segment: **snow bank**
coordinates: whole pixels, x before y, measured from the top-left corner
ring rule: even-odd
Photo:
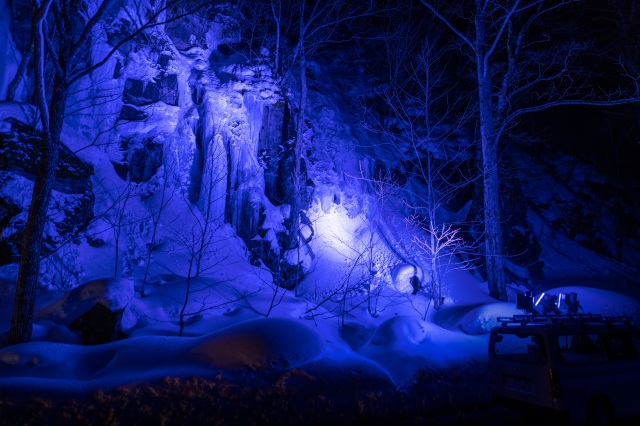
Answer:
[[[249,369],[255,371],[292,368],[319,358],[325,350],[324,341],[316,331],[295,320],[276,318],[265,318],[243,322],[201,337],[188,352],[187,356],[195,362],[217,368],[230,370]]]
[[[197,338],[158,336],[142,336],[95,346],[85,346],[48,342],[31,342],[0,349],[0,392],[15,389],[29,390],[36,382],[40,391],[56,393],[62,392],[70,395],[92,389],[110,388],[138,381],[152,380],[170,376],[190,377],[194,375],[203,376],[234,372],[275,373],[319,360],[325,352],[325,343],[319,334],[298,320],[263,318],[243,322]]]
[[[50,321],[43,321],[38,323],[34,323],[31,339],[32,341],[55,342],[81,345],[80,337],[75,333],[66,327]]]
[[[640,317],[640,304],[636,299],[612,291],[594,288],[575,286],[569,286],[550,289],[544,293],[554,295],[576,293],[582,309],[578,313],[600,314],[606,316],[628,316],[637,322]],[[514,303],[503,303],[487,303],[472,310],[465,315],[460,324],[463,331],[471,335],[488,334],[493,326],[498,326],[497,317],[508,317],[518,314],[523,314],[524,312],[517,310]]]
[[[631,317],[636,321],[640,320],[640,303],[635,298],[611,291],[602,289],[576,286],[567,286],[550,289],[545,293],[556,295],[570,293],[576,293],[579,302],[582,309],[579,313],[585,313],[600,314],[606,316],[617,316],[622,315]]]
[[[460,365],[475,360],[485,361],[487,343],[486,336],[469,336],[457,331],[447,330],[436,325],[408,315],[401,315],[387,319],[378,326],[370,343],[363,346],[358,353],[371,360],[377,364],[387,372],[394,382],[398,384],[411,379],[419,370],[441,369],[453,365]]]

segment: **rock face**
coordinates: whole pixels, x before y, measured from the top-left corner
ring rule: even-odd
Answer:
[[[41,133],[29,125],[12,118],[4,119],[11,127],[11,132],[0,133],[0,138],[3,155],[0,159],[0,167],[4,170],[22,171],[35,176],[37,174],[41,153]],[[62,144],[60,147],[58,171],[56,173],[56,181],[58,188],[64,187],[63,180],[78,181],[89,178],[93,173],[93,167],[83,161]]]
[[[73,321],[69,327],[70,330],[79,332],[81,340],[85,345],[93,345],[107,343],[116,340],[120,337],[120,322],[124,309],[113,311],[101,303],[96,303],[91,309]]]
[[[170,184],[188,194],[190,200],[209,218],[231,224],[250,247],[254,255],[282,275],[293,276],[287,281],[296,282],[301,278],[298,265],[281,271],[282,243],[288,233],[288,205],[292,204],[293,132],[292,112],[277,80],[272,76],[268,48],[254,49],[243,37],[234,7],[224,4],[206,4],[196,13],[189,13],[177,20],[172,19],[190,9],[192,4],[179,2],[166,11],[170,24],[144,34],[127,47],[121,47],[105,68],[109,71],[98,77],[88,76],[87,81],[96,92],[102,89],[115,93],[113,100],[95,107],[94,112],[108,117],[97,131],[104,138],[106,151],[117,175],[146,189],[146,196],[154,192],[154,179],[160,170],[171,170]],[[56,183],[50,224],[57,232],[47,232],[46,250],[54,251],[62,240],[76,239],[92,216],[93,202],[89,166],[65,151]],[[37,172],[39,135],[23,129],[10,150],[14,157],[3,157],[1,185],[32,185]],[[19,245],[29,200],[5,197],[0,200],[0,228],[4,235],[0,242],[0,264],[16,261],[19,257]],[[118,1],[106,11],[110,21],[101,40],[113,47],[136,27],[126,15],[118,13],[122,3]],[[32,4],[23,0],[12,2],[12,33],[27,44]],[[307,182],[307,191],[303,191],[302,209],[307,208],[314,185],[307,175],[307,163],[302,163],[302,182]],[[78,128],[87,123],[74,116]],[[11,137],[7,134],[0,143],[8,144]],[[92,246],[100,242],[91,240]]]
[[[233,17],[235,13],[235,6],[225,2],[212,2],[208,5],[199,9],[197,13],[188,13],[195,5],[191,2],[177,2],[170,5],[168,12],[169,19],[182,15],[182,19],[172,20],[166,27],[166,33],[171,39],[175,47],[181,51],[186,51],[191,48],[196,47],[209,50],[215,50],[219,44],[238,42],[241,38],[239,25]]]
[[[139,183],[149,182],[163,165],[177,177],[176,182],[208,220],[230,223],[252,251],[256,263],[258,258],[274,270],[280,270],[281,244],[287,232],[287,207],[292,201],[292,121],[287,99],[282,96],[277,82],[271,78],[266,57],[252,53],[242,41],[235,19],[231,18],[224,6],[212,6],[197,13],[172,22],[166,29],[166,38],[153,39],[151,35],[138,49],[124,58],[118,77],[122,83],[122,102],[117,125],[112,138],[120,140],[118,148],[110,150],[110,158],[116,172],[123,180]],[[170,13],[179,13],[184,5],[173,6]],[[303,181],[308,181],[303,164]],[[298,281],[301,276],[297,275],[291,281]],[[171,48],[155,49],[171,44]]]
[[[141,138],[123,138],[120,143],[120,150],[122,154],[121,161],[111,160],[114,168],[119,177],[125,180],[129,179],[133,182],[139,183],[148,181],[151,177],[155,175],[158,169],[162,165],[163,159],[163,144],[155,142],[154,138],[146,137]]]
[[[151,141],[146,141],[146,143],[140,144],[134,147],[130,150],[129,163],[129,168],[131,176],[131,180],[134,182],[141,182],[146,181],[152,177],[156,172],[158,168],[162,163],[162,145]]]
[[[282,100],[265,108],[263,116],[263,126],[260,133],[258,152],[259,159],[264,165],[265,194],[274,205],[280,205],[286,202],[285,195],[283,192],[283,183],[286,179],[287,172],[282,160],[282,148],[288,140],[291,133],[290,128],[290,112],[287,103]]]
[[[37,311],[33,317],[36,322],[51,322],[68,328],[77,332],[84,344],[102,344],[118,339],[121,335],[121,322],[123,314],[133,297],[133,281],[114,279],[102,279],[88,282],[73,289],[54,302]]]
[[[0,232],[3,237],[0,241],[0,265],[19,261],[20,247],[30,201],[30,196],[38,170],[41,153],[41,134],[30,126],[14,119],[5,119],[10,125],[10,132],[0,133]],[[49,209],[47,232],[43,247],[45,255],[53,251],[65,241],[77,239],[93,216],[94,194],[90,177],[93,173],[93,167],[76,156],[63,144],[60,148],[58,169],[53,188],[52,198]]]
[[[127,79],[125,83],[125,89],[123,95],[123,103],[130,104],[137,106],[144,106],[161,101],[169,105],[178,106],[178,83],[176,75],[162,72],[160,76],[156,77],[155,81],[147,82],[141,80]]]
[[[137,108],[136,106],[124,104],[120,112],[119,120],[128,121],[140,121],[144,120],[148,118],[148,114],[142,109]]]

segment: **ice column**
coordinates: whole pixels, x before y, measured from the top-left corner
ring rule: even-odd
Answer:
[[[224,219],[225,206],[227,186],[227,177],[228,163],[224,140],[220,134],[215,131],[215,106],[213,100],[209,97],[205,95],[204,108],[204,117],[202,125],[202,150],[203,160],[202,180],[200,194],[202,212],[208,220],[212,220],[221,223]]]

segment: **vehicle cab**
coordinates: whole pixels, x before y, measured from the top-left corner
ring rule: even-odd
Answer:
[[[584,314],[580,315],[518,315],[507,318],[497,318],[501,325],[492,329],[489,344],[489,364],[493,397],[499,402],[526,406],[544,409],[562,416],[573,422],[587,422],[595,424],[607,424],[615,418],[640,415],[640,328],[631,325],[629,317],[603,317],[599,315]]]

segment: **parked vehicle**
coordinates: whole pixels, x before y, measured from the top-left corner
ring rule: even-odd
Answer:
[[[611,424],[616,417],[640,416],[640,327],[632,326],[629,318],[621,317],[609,318],[598,315],[518,315],[508,318],[498,318],[502,325],[492,329],[489,346],[489,365],[494,399],[502,403],[521,405],[547,410],[572,422],[586,422],[590,424]]]

